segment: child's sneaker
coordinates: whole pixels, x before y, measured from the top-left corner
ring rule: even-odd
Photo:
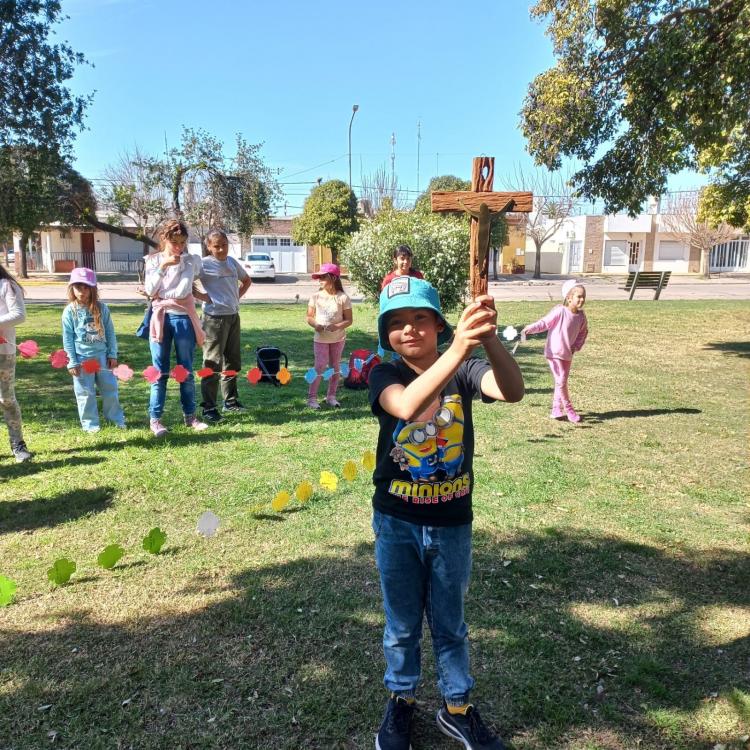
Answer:
[[[315,410],[319,410],[321,408],[319,403],[316,399],[312,398],[307,400],[307,406],[311,409]]]
[[[560,406],[556,406],[551,409],[550,416],[549,414],[550,419],[559,420],[564,418],[565,414]]]
[[[227,401],[224,405],[223,411],[226,413],[234,413],[236,414],[245,413],[246,411],[245,407],[237,400],[233,400],[231,401]]]
[[[218,409],[214,408],[209,409],[204,409],[202,413],[202,418],[206,423],[211,424],[216,424],[223,421],[223,417],[219,414]]]
[[[168,430],[161,422],[159,418],[150,420],[150,428],[155,437],[162,437],[167,434]]]
[[[330,406],[336,408],[340,407],[341,405],[339,401],[334,397],[328,397],[330,398],[326,398],[326,403]]]
[[[208,429],[208,424],[202,422],[193,414],[189,415],[184,415],[184,422],[185,426],[189,427],[196,431],[203,431]]]
[[[17,463],[24,463],[30,461],[32,457],[32,455],[28,449],[24,441],[20,440],[12,444],[12,452]]]
[[[85,428],[83,428],[83,431],[90,434],[94,434],[100,432],[100,426],[96,425],[98,426],[92,426]]]
[[[572,423],[578,423],[582,420],[579,414],[574,410],[572,406],[571,406],[566,409],[566,413],[569,421]]]
[[[410,736],[412,719],[415,709],[414,702],[410,703],[406,699],[392,695],[388,702],[385,714],[377,735],[375,744],[376,750],[411,750]]]
[[[462,743],[466,750],[506,750],[505,746],[499,738],[491,732],[483,722],[477,710],[473,705],[469,706],[465,714],[450,714],[445,703],[437,713],[437,726],[445,734]]]

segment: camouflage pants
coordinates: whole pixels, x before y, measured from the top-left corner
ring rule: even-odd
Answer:
[[[20,408],[16,399],[14,386],[16,357],[15,352],[11,354],[0,354],[0,408],[4,416],[8,429],[11,446],[23,440]]]

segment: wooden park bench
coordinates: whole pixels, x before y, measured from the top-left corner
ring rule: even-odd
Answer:
[[[629,272],[624,288],[626,291],[630,291],[629,300],[632,300],[635,292],[636,288],[655,289],[654,300],[658,300],[661,292],[667,285],[672,271],[647,271]]]

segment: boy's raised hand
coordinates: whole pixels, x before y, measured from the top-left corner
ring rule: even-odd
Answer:
[[[486,294],[465,307],[455,328],[453,342],[451,346],[456,348],[463,358],[470,356],[474,349],[496,335],[496,323],[497,313],[494,307],[494,300]]]

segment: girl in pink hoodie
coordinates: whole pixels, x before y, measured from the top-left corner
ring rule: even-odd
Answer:
[[[521,332],[522,337],[548,330],[544,353],[553,375],[555,385],[552,408],[550,419],[561,419],[566,416],[571,423],[578,423],[581,419],[571,404],[568,389],[568,380],[573,354],[582,348],[588,334],[587,319],[583,309],[586,299],[586,292],[583,284],[575,280],[567,280],[562,287],[563,304],[555,306],[550,312],[538,321],[527,326]]]

